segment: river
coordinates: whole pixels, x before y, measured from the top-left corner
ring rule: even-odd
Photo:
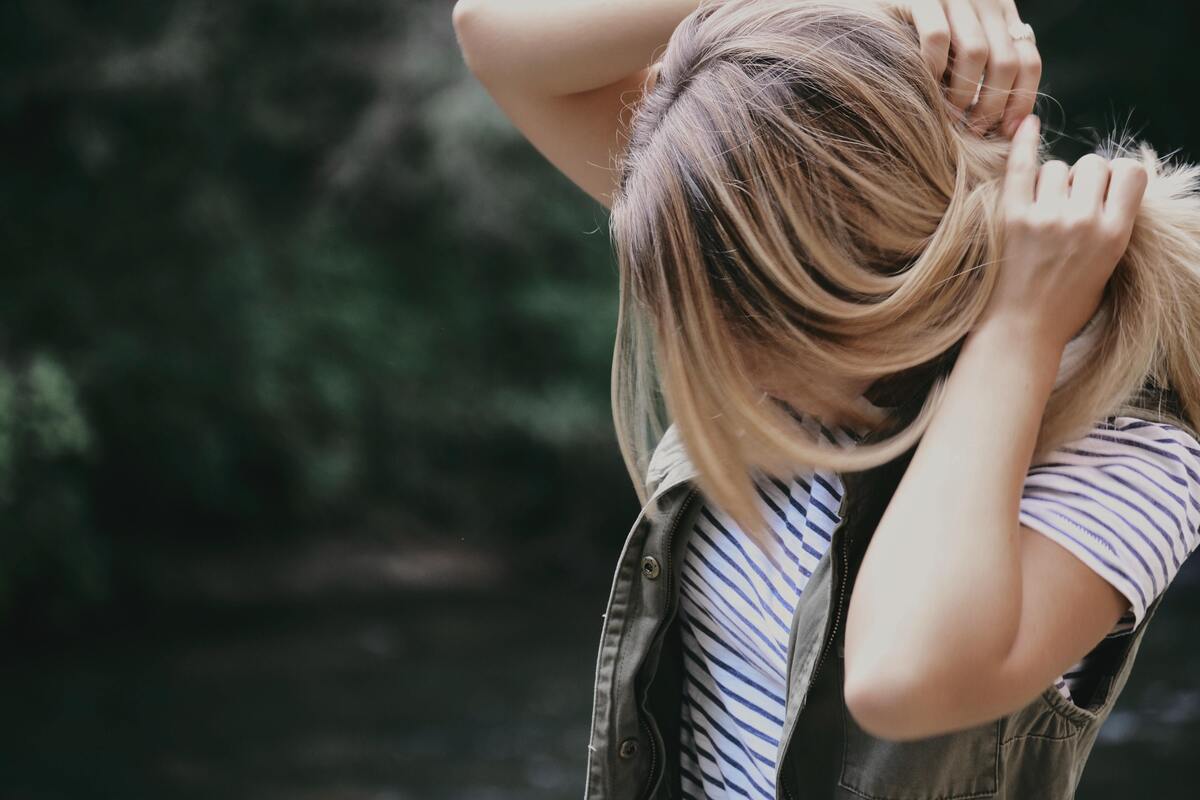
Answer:
[[[545,800],[582,796],[596,642],[607,592],[606,586],[527,582],[481,589],[375,591],[340,595],[302,594],[251,603],[237,602],[157,616],[151,623],[84,636],[54,648],[9,653],[4,657],[0,751],[0,796],[5,800],[64,798],[252,798],[256,800]],[[1192,759],[1200,749],[1200,642],[1195,638],[1200,611],[1200,570],[1189,567],[1176,581],[1144,642],[1132,679],[1095,748],[1079,794],[1084,800],[1195,797]]]

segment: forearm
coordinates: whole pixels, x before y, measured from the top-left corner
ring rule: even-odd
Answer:
[[[454,9],[454,23],[467,64],[478,77],[522,86],[523,90],[550,95],[566,95],[606,86],[648,66],[655,50],[666,42],[677,24],[698,5],[698,0],[459,0]]]
[[[847,692],[890,698],[917,693],[923,702],[922,713],[933,719],[952,717],[965,692],[978,691],[978,679],[1003,662],[1017,634],[1021,616],[1022,583],[1018,513],[1022,487],[1031,460],[1043,411],[1054,381],[1061,352],[1021,326],[999,323],[982,328],[968,338],[947,383],[944,397],[876,531],[862,563],[849,608],[846,635]]]

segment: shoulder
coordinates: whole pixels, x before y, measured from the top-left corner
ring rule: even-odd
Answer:
[[[1192,432],[1173,424],[1119,415],[1096,423],[1084,436],[1059,446],[1032,463],[1025,482],[1025,498],[1054,500],[1059,511],[1068,504],[1080,514],[1093,514],[1097,526],[1120,524],[1128,527],[1156,529],[1158,533],[1187,543],[1189,553],[1200,527],[1200,443]]]
[[[1189,555],[1200,545],[1200,443],[1189,430],[1170,424],[1120,415],[1095,424],[1086,434],[1053,450],[1033,462],[1025,480],[1020,503],[1021,524],[1053,539],[1113,584],[1130,600],[1132,621],[1141,621],[1150,602],[1167,587]]]
[[[1090,472],[1094,477],[1107,476],[1105,483],[1118,482],[1120,478],[1135,481],[1129,488],[1156,489],[1174,495],[1196,499],[1200,492],[1200,442],[1193,433],[1174,424],[1125,416],[1119,416],[1098,422],[1082,437],[1060,446],[1031,465],[1030,475]]]
[[[1194,433],[1175,424],[1126,416],[1119,416],[1097,423],[1088,437],[1121,448],[1132,448],[1195,463],[1200,461],[1200,441]]]

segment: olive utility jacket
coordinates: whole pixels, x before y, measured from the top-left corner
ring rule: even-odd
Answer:
[[[844,619],[856,572],[867,545],[911,457],[911,453],[870,471],[846,475],[840,525],[801,596],[793,620],[788,649],[787,705],[776,778],[776,800],[966,800],[970,798],[1061,800],[1072,798],[1097,735],[1126,682],[1147,625],[1163,598],[1159,594],[1134,632],[1103,640],[1091,656],[1087,681],[1073,688],[1075,702],[1065,699],[1052,684],[1022,708],[996,720],[969,729],[915,741],[895,742],[879,739],[861,729],[848,712],[842,695]],[[680,798],[679,738],[683,659],[677,613],[681,559],[701,503],[693,481],[696,475],[673,425],[656,449],[648,471],[652,496],[628,535],[616,569],[604,619],[596,667],[585,800],[662,800]]]

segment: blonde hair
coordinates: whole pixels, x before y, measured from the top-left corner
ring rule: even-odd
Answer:
[[[623,456],[643,502],[647,501],[646,467],[667,419],[676,423],[703,492],[765,545],[752,482],[756,472],[785,475],[802,465],[844,471],[862,470],[891,460],[913,446],[929,422],[957,347],[981,314],[996,277],[1002,234],[999,192],[1010,142],[998,136],[980,137],[961,128],[921,56],[919,38],[906,11],[879,3],[818,0],[721,0],[703,3],[676,28],[629,125],[609,222],[620,270],[620,312],[612,381],[614,416]],[[1129,243],[1093,322],[1069,345],[1039,433],[1038,454],[1082,434],[1093,422],[1127,409],[1200,428],[1200,169],[1163,160],[1146,144],[1109,141],[1105,154],[1137,157],[1151,176]],[[798,408],[838,408],[850,424],[889,435],[848,448],[831,446],[800,425],[789,406],[771,400],[758,381],[763,353],[803,375]],[[846,387],[870,384],[882,409]]]

